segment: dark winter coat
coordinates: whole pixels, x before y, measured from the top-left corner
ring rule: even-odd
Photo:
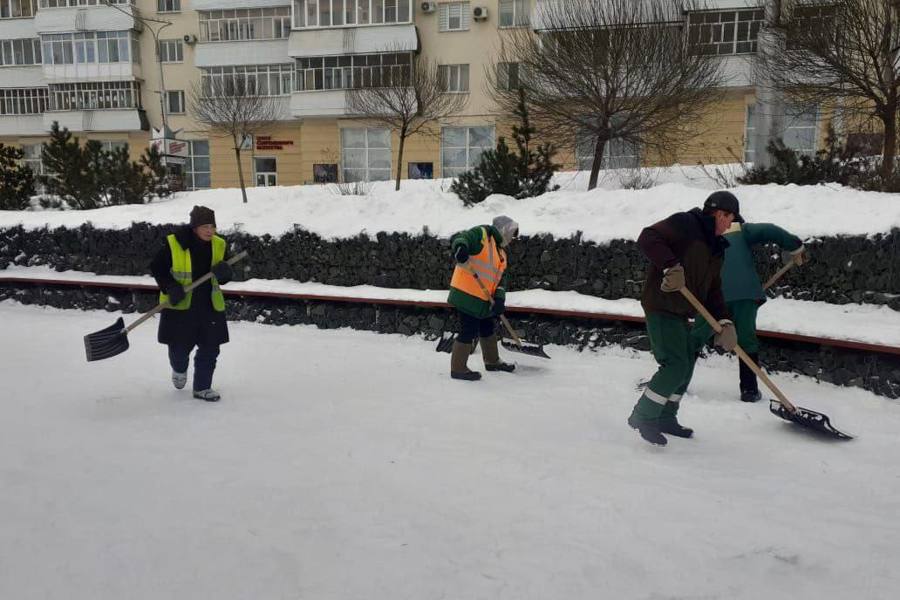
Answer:
[[[684,269],[686,286],[705,306],[716,319],[729,318],[722,290],[721,270],[728,242],[721,236],[715,236],[715,218],[703,214],[699,207],[686,212],[677,213],[644,229],[638,239],[638,245],[650,261],[643,288],[642,305],[646,312],[659,312],[686,318],[697,313],[680,292],[663,292],[660,288],[664,270],[680,263]]]
[[[229,337],[225,313],[213,310],[211,295],[212,285],[209,280],[193,290],[190,308],[186,310],[163,309],[160,314],[158,341],[164,344],[188,345],[201,344],[207,345],[228,343]],[[212,244],[199,239],[189,226],[182,226],[174,232],[177,241],[182,247],[190,252],[193,282],[210,272],[212,257]],[[150,266],[152,274],[161,290],[176,283],[171,273],[172,257],[168,243],[164,240],[162,246],[156,254]],[[230,257],[226,246],[225,260]],[[220,285],[227,282],[220,280]]]
[[[774,243],[784,250],[795,251],[803,244],[801,240],[780,227],[767,223],[754,224],[748,223],[736,223],[723,235],[730,245],[726,249],[722,274],[724,295],[726,302],[741,300],[755,300],[762,304],[766,298],[753,262],[752,247],[759,244]]]

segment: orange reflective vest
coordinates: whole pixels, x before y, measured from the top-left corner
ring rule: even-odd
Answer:
[[[486,295],[479,284],[466,267],[468,267],[477,274],[481,282],[492,297],[495,293],[507,266],[506,252],[498,247],[493,237],[489,235],[486,228],[482,228],[482,250],[478,255],[470,256],[469,260],[463,265],[456,265],[451,281],[451,287],[487,302],[490,301],[490,297]]]

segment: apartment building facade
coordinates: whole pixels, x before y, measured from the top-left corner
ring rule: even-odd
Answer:
[[[245,79],[278,105],[278,120],[271,130],[256,136],[243,151],[244,170],[253,186],[290,185],[302,183],[391,179],[397,170],[397,133],[355,117],[348,108],[346,90],[359,81],[368,82],[386,70],[407,70],[417,54],[439,62],[448,93],[465,94],[468,101],[462,113],[407,141],[400,171],[407,178],[451,177],[474,165],[483,149],[491,147],[508,126],[508,119],[496,111],[488,92],[487,71],[506,28],[531,27],[535,0],[414,1],[410,0],[0,0],[0,142],[23,147],[28,162],[40,171],[40,147],[55,120],[83,139],[96,139],[111,147],[127,143],[135,159],[167,125],[178,141],[166,146],[183,172],[186,188],[231,187],[238,183],[231,140],[210,135],[191,118],[191,99],[217,79]],[[688,35],[722,65],[728,77],[726,98],[703,125],[704,134],[677,160],[684,164],[753,160],[756,92],[752,72],[752,58],[765,13],[762,6],[748,8],[746,0],[709,1],[707,10],[682,15]],[[786,139],[792,147],[812,151],[821,135],[819,114],[797,113],[787,119]],[[637,148],[611,143],[607,160],[610,166],[638,166],[652,161]],[[561,158],[567,168],[589,169],[591,140],[573,140]]]

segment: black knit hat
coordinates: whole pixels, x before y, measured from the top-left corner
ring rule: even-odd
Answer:
[[[707,213],[717,209],[733,213],[735,222],[744,223],[743,219],[740,214],[739,200],[730,192],[722,190],[713,193],[707,198],[704,204],[703,210]]]
[[[190,227],[195,228],[204,225],[211,225],[216,226],[215,215],[214,211],[204,206],[195,205],[190,213]]]

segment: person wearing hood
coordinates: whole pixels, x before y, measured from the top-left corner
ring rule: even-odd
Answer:
[[[151,263],[151,272],[160,289],[160,303],[170,304],[160,313],[158,341],[168,346],[168,354],[172,372],[171,379],[175,389],[182,389],[186,384],[190,355],[195,346],[193,388],[193,397],[211,402],[218,401],[221,395],[212,388],[212,380],[221,345],[229,341],[225,312],[225,300],[220,286],[233,278],[232,267],[227,263],[228,251],[226,240],[216,235],[215,211],[203,206],[195,206],[190,213],[190,222],[169,235]],[[211,271],[213,277],[190,292],[185,292],[185,287]]]
[[[480,225],[456,235],[451,242],[451,253],[456,263],[452,277],[448,302],[457,310],[460,321],[460,331],[453,345],[451,356],[451,378],[472,381],[481,379],[481,373],[468,369],[467,360],[476,337],[480,337],[483,358],[486,371],[513,372],[516,365],[500,361],[495,321],[504,312],[505,304],[506,271],[508,260],[506,249],[510,242],[518,236],[518,223],[506,216],[497,216],[490,225]]]
[[[639,399],[627,421],[628,425],[637,430],[644,440],[657,445],[665,445],[667,440],[663,433],[685,438],[692,437],[693,430],[682,426],[677,419],[682,390],[686,388],[692,378],[695,354],[688,319],[697,313],[679,290],[685,287],[699,299],[723,328],[716,336],[716,343],[728,352],[732,351],[737,342],[737,336],[723,297],[721,272],[727,241],[722,237],[739,214],[737,203],[713,193],[701,209],[677,213],[644,229],[637,240],[638,246],[650,262],[643,288],[642,302],[651,349],[659,367]]]
[[[739,213],[738,199],[728,191],[718,191],[710,197],[714,202],[716,197],[724,198],[735,207],[736,220],[723,236],[729,243],[725,251],[722,278],[723,293],[727,308],[735,323],[738,343],[755,364],[759,365],[759,342],[756,334],[757,314],[759,308],[767,299],[754,264],[752,248],[760,244],[775,243],[782,251],[782,259],[785,264],[792,263],[799,266],[808,261],[808,255],[800,238],[773,224],[767,223],[746,223]],[[740,399],[745,402],[755,402],[761,399],[756,375],[743,361],[739,361],[739,377]],[[695,325],[691,333],[696,351],[700,350],[714,332],[702,318]]]

